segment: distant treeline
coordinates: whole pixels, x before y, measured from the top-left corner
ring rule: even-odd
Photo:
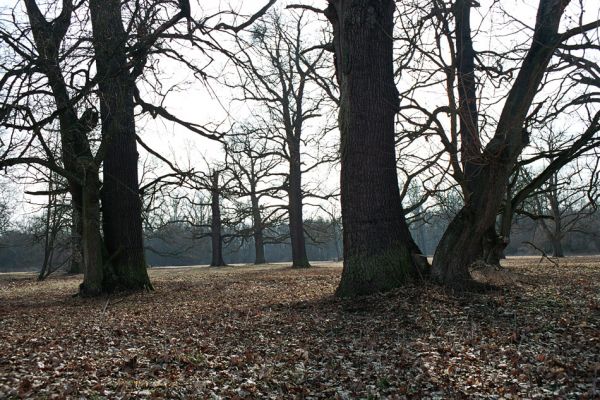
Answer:
[[[211,239],[183,224],[169,224],[156,231],[146,233],[146,257],[150,266],[160,266],[205,265],[211,262]],[[43,241],[37,233],[22,229],[6,231],[0,238],[0,272],[31,271],[39,270],[44,257]],[[339,222],[334,222],[323,219],[305,221],[308,257],[312,261],[328,261],[341,259],[342,251],[341,232]],[[516,219],[512,229],[511,241],[506,251],[506,255],[537,255],[542,249],[547,255],[552,255],[552,243],[545,235],[538,222],[526,217]],[[600,254],[600,217],[595,213],[580,225],[577,230],[566,233],[562,243],[566,255]],[[411,224],[411,233],[424,254],[431,256],[448,224],[447,218],[431,214]],[[226,231],[224,235],[224,262],[232,264],[254,262],[254,246],[252,237],[245,237]],[[265,252],[267,262],[291,262],[291,247],[289,241],[287,224],[273,228],[277,238],[267,238]],[[69,234],[66,230],[58,241],[54,266],[69,265],[66,261],[70,255]]]

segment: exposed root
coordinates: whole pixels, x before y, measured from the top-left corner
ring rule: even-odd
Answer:
[[[524,275],[519,274],[498,265],[494,265],[486,263],[482,260],[478,260],[469,267],[469,271],[474,280],[481,283],[496,286],[500,286],[524,284],[530,284]]]

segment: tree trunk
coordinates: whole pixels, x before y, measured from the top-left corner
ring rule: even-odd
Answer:
[[[355,296],[385,291],[401,285],[418,275],[424,260],[409,233],[401,205],[396,168],[394,133],[394,120],[399,104],[398,93],[394,82],[393,61],[393,16],[395,5],[393,0],[370,2],[359,0],[331,0],[325,14],[333,25],[336,69],[340,90],[339,124],[341,133],[341,205],[342,209],[344,265],[340,284],[336,292],[337,296]]]
[[[553,253],[552,251],[553,257],[557,257],[561,258],[564,257],[564,253],[562,243],[562,241],[560,237],[552,237],[551,241],[552,245]]]
[[[505,258],[504,251],[508,244],[508,239],[502,236],[497,234],[495,228],[492,227],[487,230],[483,241],[483,253],[482,258],[485,263],[491,265],[499,267],[500,265],[500,260]]]
[[[476,284],[472,280],[468,269],[471,264],[481,257],[484,252],[485,241],[489,236],[489,228],[493,229],[496,219],[497,212],[500,207],[508,176],[508,171],[503,168],[495,168],[489,165],[483,167],[475,182],[475,190],[470,197],[470,203],[465,205],[451,222],[441,239],[435,252],[432,268],[432,276],[439,282],[460,290],[468,289]]]
[[[76,207],[81,210],[82,238],[82,251],[84,263],[84,280],[80,287],[80,294],[83,296],[96,296],[106,291],[106,280],[111,276],[107,265],[104,261],[103,252],[103,245],[100,233],[100,199],[99,194],[100,188],[100,184],[97,170],[92,171],[88,170],[84,184],[80,191],[81,195],[73,199]]]
[[[495,266],[500,267],[500,260],[506,258],[504,252],[510,241],[510,235],[514,213],[514,208],[509,195],[506,200],[500,216],[500,222],[499,233],[496,233],[496,226],[495,221],[486,231],[483,243],[483,250],[482,259],[488,264]]]
[[[255,252],[255,264],[264,264],[266,263],[264,247],[264,242],[262,221],[262,217],[260,211],[259,203],[256,195],[251,194],[251,201],[253,220],[253,233]]]
[[[288,193],[289,199],[289,224],[292,253],[292,268],[306,268],[310,266],[306,250],[304,232],[302,208],[303,208],[303,199],[301,181],[301,164],[299,142],[294,140],[290,147],[290,162],[289,185]]]
[[[214,172],[212,177],[211,200],[211,230],[212,252],[211,266],[226,266],[223,258],[222,241],[222,226],[220,204],[219,172]]]
[[[53,256],[54,244],[54,238],[52,222],[52,213],[55,212],[54,207],[56,206],[52,192],[53,188],[52,175],[51,173],[48,186],[48,200],[45,219],[44,236],[44,254],[42,266],[38,275],[38,281],[44,280],[51,269],[51,265]]]
[[[127,37],[122,25],[121,4],[119,0],[90,0],[90,6],[97,73],[99,80],[99,95],[101,102],[102,133],[107,143],[103,167],[104,179],[102,189],[102,208],[104,239],[109,258],[114,270],[115,282],[107,282],[109,290],[136,290],[152,288],[147,272],[144,252],[142,223],[137,164],[138,156],[136,145],[133,93],[134,83],[129,73],[125,47]]]
[[[78,274],[83,272],[83,264],[82,266],[83,258],[81,246],[83,231],[83,225],[80,211],[76,209],[73,205],[71,208],[72,217],[71,234],[70,242],[71,246],[71,256],[69,262],[69,267],[68,274]]]
[[[336,253],[336,261],[340,261],[342,260],[341,253],[339,245],[340,239],[339,241],[338,230],[338,223],[334,220],[336,219],[332,218],[332,225],[333,237]]]
[[[470,18],[471,0],[456,0],[453,10],[456,26],[456,71],[459,106],[461,147],[461,159],[468,193],[473,190],[474,178],[477,174],[481,166],[481,144],[479,136],[477,101],[477,83],[475,73],[475,53],[472,42]]]

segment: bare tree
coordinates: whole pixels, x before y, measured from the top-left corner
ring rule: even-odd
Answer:
[[[574,232],[580,229],[581,225],[597,210],[598,190],[598,171],[589,169],[582,166],[575,165],[560,174],[554,174],[529,201],[531,207],[527,215],[537,221],[551,244],[553,257],[564,257],[562,241],[569,232]],[[598,162],[597,158],[594,163],[597,168]]]
[[[103,152],[93,153],[92,133],[97,122],[97,116],[93,108],[89,107],[79,117],[78,108],[85,108],[86,90],[74,90],[69,82],[74,82],[77,73],[67,61],[67,56],[76,52],[82,42],[67,36],[76,7],[68,0],[63,0],[61,12],[52,20],[46,19],[34,0],[27,0],[25,4],[29,23],[13,20],[12,31],[3,28],[0,33],[11,55],[10,63],[11,67],[0,81],[0,90],[3,96],[1,117],[2,125],[14,132],[24,131],[30,134],[30,139],[20,140],[13,134],[0,159],[0,164],[7,167],[22,164],[37,164],[67,178],[74,209],[81,214],[82,249],[84,257],[84,281],[81,287],[81,294],[93,295],[102,292],[105,272],[102,256],[102,241],[100,233],[99,177],[98,172]],[[46,126],[53,124],[57,120],[61,153],[60,158],[56,157],[43,131]],[[30,29],[34,43],[13,39],[26,36]],[[69,81],[65,76],[64,68],[73,79]],[[41,104],[49,107],[35,107]]]
[[[294,12],[289,16],[274,12],[266,16],[255,28],[249,41],[238,40],[239,53],[236,58],[236,64],[238,68],[238,83],[229,85],[242,92],[240,100],[249,103],[257,103],[265,113],[261,122],[263,135],[275,144],[271,151],[276,151],[289,166],[285,183],[288,199],[289,224],[293,267],[301,268],[310,266],[306,252],[303,219],[303,206],[306,195],[302,181],[303,174],[315,168],[324,161],[322,155],[309,156],[303,150],[303,146],[318,143],[322,136],[329,131],[328,127],[319,130],[316,135],[309,133],[311,120],[322,118],[329,98],[323,92],[321,86],[313,81],[316,71],[323,70],[325,63],[325,50],[308,46],[307,33],[307,23],[303,13]]]
[[[282,178],[283,173],[279,167],[281,161],[277,152],[269,149],[269,141],[262,135],[257,133],[249,126],[244,126],[240,131],[231,135],[226,143],[225,148],[228,169],[233,178],[235,185],[230,192],[238,198],[238,220],[251,219],[251,228],[249,232],[254,242],[255,256],[255,264],[266,264],[264,244],[274,241],[281,241],[281,238],[271,236],[264,238],[269,228],[280,224],[282,220],[281,206],[276,200],[278,192],[283,189]],[[247,236],[242,232],[238,232],[243,236]]]
[[[436,250],[432,268],[434,278],[444,284],[464,288],[471,284],[468,266],[483,255],[486,242],[494,242],[496,217],[505,202],[510,177],[523,157],[540,160],[540,154],[530,156],[524,150],[533,141],[536,133],[569,110],[575,111],[585,98],[574,99],[584,90],[575,89],[576,96],[566,94],[567,85],[557,84],[567,68],[559,67],[562,51],[577,52],[590,43],[587,33],[598,29],[599,21],[584,22],[582,8],[578,17],[570,18],[565,31],[559,32],[569,1],[543,0],[539,3],[534,27],[529,27],[505,11],[499,2],[488,5],[502,15],[504,37],[512,37],[512,45],[504,50],[494,26],[486,29],[486,13],[482,14],[483,21],[472,27],[471,17],[478,3],[460,0],[452,1],[433,0],[427,3],[410,1],[399,4],[407,18],[400,18],[398,73],[403,73],[401,81],[401,118],[425,139],[443,148],[450,175],[461,186],[464,205],[451,222]],[[581,123],[595,131],[594,110],[582,107]],[[578,137],[574,136],[564,142],[565,154],[574,154]],[[569,17],[577,12],[577,4],[567,10]],[[541,154],[551,161],[560,154]],[[432,98],[429,94],[439,88],[440,97]],[[475,41],[486,34],[489,41]],[[531,34],[523,36],[523,28]]]

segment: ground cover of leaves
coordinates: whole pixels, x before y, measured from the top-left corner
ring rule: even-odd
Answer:
[[[341,273],[340,264],[324,264],[310,269],[294,270],[282,266],[252,267],[151,269],[155,292],[90,299],[72,298],[82,277],[59,277],[37,284],[31,275],[5,275],[0,278],[0,398],[217,398],[232,399],[461,398],[598,398],[600,393],[600,258],[573,258],[559,261],[559,266],[529,258],[508,260],[505,264],[520,277],[515,282],[486,293],[457,295],[432,285],[406,287],[387,294],[345,301],[332,297]]]

